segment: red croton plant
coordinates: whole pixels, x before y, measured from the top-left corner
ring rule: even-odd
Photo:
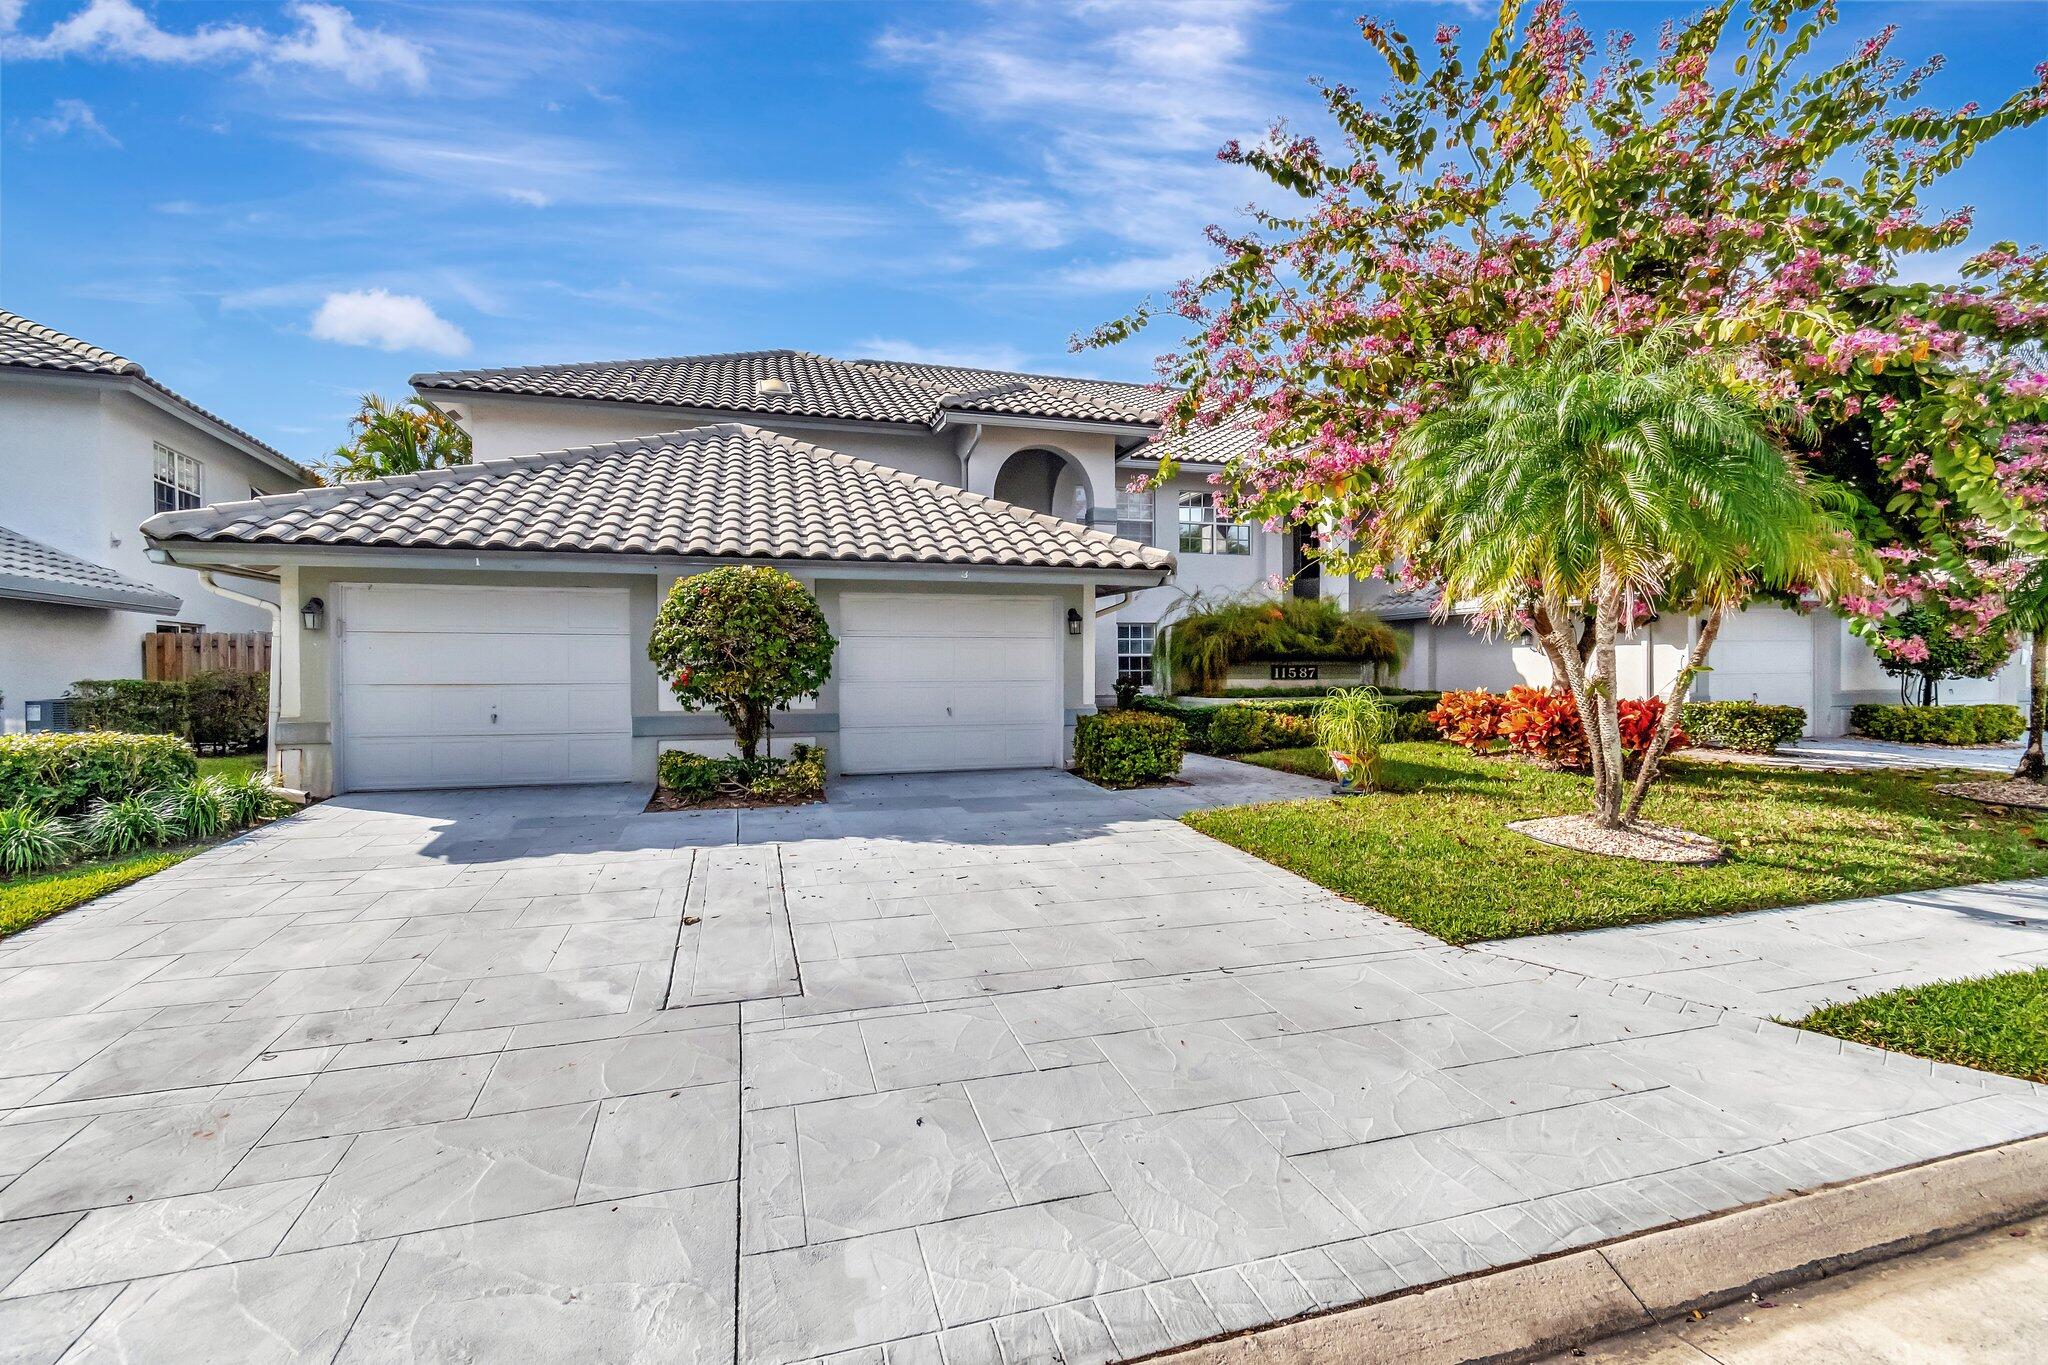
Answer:
[[[1573,313],[1594,300],[1605,323],[1624,336],[1675,321],[1693,329],[1702,350],[1737,352],[1741,380],[1793,420],[1782,437],[1790,455],[1852,511],[1862,541],[1884,555],[1884,576],[1836,603],[1888,658],[1920,649],[1898,623],[1909,605],[1940,612],[1943,629],[2034,635],[2048,627],[2048,382],[2026,348],[2048,331],[2048,271],[2039,252],[2000,242],[1975,252],[1956,284],[1913,283],[1917,258],[1967,243],[1971,211],[1928,209],[1922,197],[1994,137],[2048,117],[2048,68],[1994,105],[1929,108],[1921,95],[1940,58],[1911,67],[1891,54],[1892,28],[1873,33],[1831,63],[1814,55],[1841,19],[1833,0],[1725,2],[1662,32],[1649,52],[1623,31],[1598,40],[1557,0],[1505,0],[1492,31],[1474,44],[1446,23],[1423,45],[1369,17],[1358,26],[1388,74],[1375,99],[1342,82],[1319,87],[1335,136],[1326,142],[1279,125],[1258,145],[1224,147],[1220,159],[1261,172],[1284,198],[1253,210],[1244,230],[1209,229],[1221,263],[1177,288],[1166,312],[1185,335],[1159,366],[1176,399],[1167,433],[1223,422],[1254,424],[1265,439],[1214,477],[1219,501],[1237,518],[1314,526],[1322,559],[1338,570],[1433,582],[1442,568],[1375,535],[1390,456],[1416,418],[1458,396],[1479,367],[1539,355]],[[1119,342],[1156,319],[1150,303],[1075,344]]]

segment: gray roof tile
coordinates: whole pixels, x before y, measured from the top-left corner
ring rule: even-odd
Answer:
[[[311,479],[308,471],[280,451],[179,394],[148,375],[137,362],[6,310],[0,310],[0,367],[61,371],[134,379],[191,412],[251,444],[300,477]]]
[[[0,526],[0,598],[166,614],[177,612],[182,600],[150,585],[128,578],[107,567],[70,554]]]
[[[143,532],[157,541],[577,553],[1162,571],[1173,567],[1169,553],[744,424],[730,423],[580,449],[444,469],[160,515],[144,523]]]
[[[1144,426],[1154,423],[1163,395],[1143,385],[879,360],[847,361],[803,351],[773,350],[740,353],[419,374],[411,382],[423,392],[481,392],[641,403],[739,413],[931,425],[949,410]]]

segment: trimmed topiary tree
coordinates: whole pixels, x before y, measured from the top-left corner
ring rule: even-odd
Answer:
[[[677,581],[658,611],[647,653],[686,708],[716,710],[728,723],[745,760],[755,760],[772,709],[817,692],[829,676],[836,643],[813,596],[793,578],[775,567],[723,567]]]

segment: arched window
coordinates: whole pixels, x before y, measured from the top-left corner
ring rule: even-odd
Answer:
[[[1192,554],[1248,555],[1250,551],[1250,531],[1248,526],[1219,518],[1213,495],[1207,492],[1191,492],[1180,495],[1178,502],[1179,551]]]

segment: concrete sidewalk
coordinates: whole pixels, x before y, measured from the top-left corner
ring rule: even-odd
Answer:
[[[1883,1365],[2032,1365],[2048,1357],[2048,1218],[1994,1230],[1717,1310],[1701,1318],[1648,1329],[1550,1359],[1545,1365]]]

